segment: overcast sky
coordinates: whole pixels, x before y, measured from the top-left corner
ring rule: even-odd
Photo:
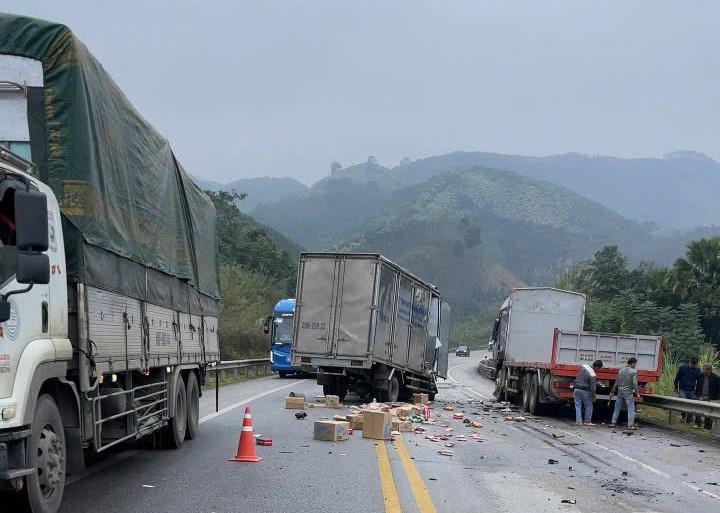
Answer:
[[[327,174],[333,159],[349,166],[375,154],[381,164],[394,167],[404,156],[412,159],[459,150],[476,150],[535,155],[571,152],[625,156],[658,156],[673,150],[694,149],[719,159],[718,126],[720,118],[720,3],[716,0],[527,1],[271,0],[153,1],[3,0],[0,9],[66,23],[89,47],[144,116],[168,138],[186,169],[198,176],[223,182],[253,176],[293,176],[308,184]]]

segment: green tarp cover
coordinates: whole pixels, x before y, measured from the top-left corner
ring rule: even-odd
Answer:
[[[66,26],[23,16],[0,14],[0,53],[36,59],[42,62],[45,86],[35,103],[29,93],[29,119],[33,159],[38,165],[40,178],[52,188],[68,221],[76,228],[82,244],[89,244],[186,281],[203,294],[219,299],[215,212],[212,202],[190,179],[175,158],[168,142],[138,113],[102,66]],[[68,274],[83,274],[84,258],[68,259]],[[72,235],[66,233],[66,245],[79,242],[69,240]]]

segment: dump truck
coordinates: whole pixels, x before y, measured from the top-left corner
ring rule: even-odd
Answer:
[[[326,395],[336,395],[343,399],[349,390],[366,399],[373,398],[383,401],[394,401],[411,398],[413,393],[427,393],[432,400],[437,392],[436,377],[447,378],[451,306],[442,299],[438,289],[379,254],[337,253],[301,253],[298,273],[292,357],[295,365],[317,367],[317,381]]]
[[[638,380],[641,394],[649,392],[645,385],[659,380],[663,359],[663,340],[660,336],[602,333],[583,331],[586,299],[583,294],[550,288],[516,288],[503,303],[494,324],[491,338],[492,358],[489,364],[496,379],[496,398],[518,401],[527,412],[534,414],[548,404],[572,401],[574,380],[582,365],[601,360],[604,366],[597,371],[597,398],[607,400],[621,368],[625,367],[629,358],[637,358]]]
[[[207,368],[219,360],[218,325],[219,286],[215,212],[212,201],[194,185],[175,158],[167,141],[138,114],[109,75],[66,26],[27,17],[0,14],[0,345],[0,486],[35,513],[55,513],[60,507],[67,474],[82,474],[87,451],[96,453],[151,435],[164,447],[176,448],[198,433],[199,399]]]

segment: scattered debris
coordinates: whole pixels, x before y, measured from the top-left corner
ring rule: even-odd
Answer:
[[[454,411],[454,408],[450,406],[445,405],[444,407],[443,405],[443,410],[451,412]]]
[[[440,450],[442,451],[438,451],[438,454],[445,456],[450,456],[451,458],[454,454],[454,452],[449,450]]]
[[[156,488],[154,487],[156,486],[152,485],[143,484],[142,487],[145,488]]]
[[[576,500],[574,499],[564,499],[560,501],[562,502],[560,503],[565,504],[576,504]]]
[[[622,474],[622,476],[628,476],[628,472],[627,471],[623,471]]]
[[[558,464],[559,462],[558,460],[550,459],[548,460],[548,464],[553,465]]]
[[[567,435],[558,435],[554,433],[551,435],[556,439],[564,438]]]
[[[301,420],[306,418],[307,417],[307,413],[304,411],[300,411],[302,412],[296,412],[295,415],[296,419]]]

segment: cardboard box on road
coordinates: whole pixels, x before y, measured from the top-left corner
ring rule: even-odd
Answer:
[[[428,394],[413,394],[413,398],[414,404],[418,404],[425,405],[429,404],[429,398]]]
[[[363,438],[379,439],[381,440],[390,439],[391,425],[392,419],[391,415],[387,412],[365,411],[363,414]]]
[[[304,409],[305,401],[304,394],[300,393],[291,392],[286,398],[285,409]]]
[[[340,401],[338,396],[334,395],[326,395],[325,398],[325,406],[331,408],[339,408],[340,406]]]
[[[405,405],[399,408],[398,407],[398,411],[397,415],[400,417],[408,417],[415,414],[417,410],[416,410],[415,406],[409,405]]]
[[[340,441],[347,440],[349,436],[349,422],[339,421],[320,420],[314,422],[313,439],[315,440],[328,441]]]
[[[363,430],[363,425],[364,419],[363,414],[355,414],[351,415],[346,415],[346,419],[349,423],[351,429],[358,430]]]

